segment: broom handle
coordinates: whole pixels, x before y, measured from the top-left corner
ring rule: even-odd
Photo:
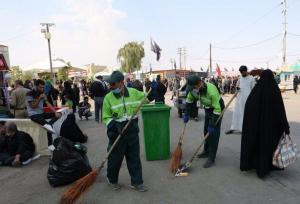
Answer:
[[[217,125],[219,121],[220,121],[223,116],[225,112],[228,108],[236,96],[237,96],[238,92],[236,92],[229,101],[221,113],[218,119],[215,124],[216,125]],[[192,162],[200,150],[204,143],[207,138],[208,138],[209,134],[210,133],[206,133],[206,136],[205,134],[204,138],[194,153],[189,162],[192,163]]]
[[[101,163],[101,164],[98,169],[98,171],[102,171],[101,170],[104,166],[106,162],[108,159],[108,158],[116,145],[120,139],[122,135],[126,130],[131,123],[133,119],[137,114],[144,103],[147,99],[147,97],[151,91],[152,89],[151,87],[148,92],[147,92],[145,96],[136,109],[134,113],[131,117],[130,119],[123,128],[121,132],[118,136],[116,140],[114,142],[110,149],[107,153],[105,158]]]
[[[186,124],[188,123],[185,123],[184,126],[182,134],[180,136],[178,144],[182,145],[181,144],[183,143],[183,139],[186,128]]]

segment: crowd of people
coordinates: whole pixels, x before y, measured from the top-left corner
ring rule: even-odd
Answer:
[[[237,96],[230,129],[225,134],[231,134],[235,132],[242,134],[240,170],[245,171],[256,169],[258,177],[263,178],[271,171],[278,169],[272,165],[272,156],[283,134],[289,134],[289,126],[284,105],[278,84],[272,71],[266,70],[256,79],[249,74],[246,66],[241,66],[239,70],[241,75],[235,77],[203,78],[193,75],[183,78],[178,78],[170,80],[164,79],[159,75],[151,81],[147,79],[143,82],[126,78],[120,71],[114,71],[108,80],[104,80],[102,76],[97,76],[92,82],[86,82],[82,80],[78,83],[71,80],[60,82],[54,87],[51,82],[39,79],[25,82],[16,79],[11,95],[10,104],[15,118],[29,118],[34,122],[39,124],[47,130],[48,140],[48,145],[52,145],[53,123],[62,116],[56,107],[60,104],[68,108],[71,113],[62,125],[60,135],[75,142],[83,143],[87,141],[87,137],[76,124],[75,112],[80,119],[92,117],[90,98],[93,99],[95,109],[94,116],[96,123],[104,123],[107,127],[107,134],[109,141],[108,150],[115,146],[108,158],[107,171],[107,180],[115,191],[121,188],[118,182],[120,167],[125,156],[127,165],[131,178],[131,188],[143,193],[149,189],[143,185],[142,166],[140,159],[139,129],[138,120],[134,114],[138,105],[146,96],[145,92],[149,92],[147,99],[156,103],[165,103],[165,95],[168,88],[173,93],[172,98],[177,95],[178,89],[186,92],[185,110],[182,117],[183,122],[187,124],[190,119],[198,116],[199,103],[203,106],[205,114],[204,121],[204,134],[210,134],[205,142],[203,152],[199,154],[197,158],[207,158],[203,168],[209,168],[215,165],[220,135],[221,134],[222,112],[225,107],[222,95],[236,93]],[[19,166],[27,163],[34,156],[35,146],[31,138],[28,134],[18,130],[17,126],[13,122],[5,123],[0,121],[0,165],[6,165]],[[122,132],[123,136],[116,146],[112,145]],[[134,116],[129,126],[125,124]],[[45,113],[45,105],[51,111]],[[299,83],[299,79],[295,79],[295,84]],[[127,131],[122,131],[125,126],[127,127]]]

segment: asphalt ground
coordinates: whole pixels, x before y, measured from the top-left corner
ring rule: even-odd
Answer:
[[[148,192],[140,193],[130,189],[130,179],[125,160],[120,171],[119,182],[122,186],[121,190],[113,191],[106,182],[106,167],[101,173],[96,182],[78,202],[84,204],[96,204],[100,203],[119,204],[150,203],[169,204],[220,203],[300,203],[300,161],[297,162],[285,170],[273,172],[264,179],[259,179],[254,171],[248,172],[240,172],[239,167],[241,134],[225,135],[225,131],[230,127],[232,115],[233,103],[223,119],[218,153],[215,166],[206,170],[202,166],[205,160],[196,159],[190,169],[188,177],[175,177],[167,171],[171,160],[151,161],[146,161],[145,157],[142,120],[140,120],[140,132],[141,154],[144,182],[149,188]],[[43,157],[22,168],[0,167],[0,204],[13,204],[26,203],[35,204],[58,203],[62,193],[70,186],[64,187],[52,188],[47,181],[48,157]],[[89,138],[87,145],[88,149],[88,156],[92,167],[97,167],[105,156],[108,141],[105,126],[97,123],[92,120],[87,121],[83,120],[77,122],[83,131],[88,134]],[[283,93],[286,110],[291,129],[291,134],[295,142],[300,144],[300,96],[291,92]],[[183,161],[188,160],[203,137],[203,125],[204,111],[199,110],[200,122],[189,121],[183,146]],[[171,151],[176,147],[178,138],[183,129],[183,122],[178,118],[176,107],[171,108],[170,125]],[[232,95],[224,96],[225,103]],[[165,98],[170,99],[170,92]],[[168,104],[172,103],[168,100]]]

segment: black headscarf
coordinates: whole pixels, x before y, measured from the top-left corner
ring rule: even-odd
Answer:
[[[87,137],[86,137],[78,126],[76,122],[75,115],[73,114],[69,114],[65,120],[62,124],[60,132],[60,136],[63,137],[64,137],[74,142],[78,142],[83,143],[87,141]]]
[[[284,105],[280,90],[274,78],[272,71],[268,69],[262,72],[260,79],[250,94],[246,102],[243,123],[241,149],[241,158],[240,169],[244,171],[256,169],[258,177],[262,178],[274,168],[272,165],[272,157],[282,135],[285,131],[289,135],[289,125],[287,119]]]

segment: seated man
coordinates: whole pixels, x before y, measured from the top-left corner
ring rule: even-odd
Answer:
[[[33,90],[27,93],[26,99],[26,103],[28,114],[32,121],[42,125],[48,132],[47,134],[48,138],[48,145],[52,145],[52,137],[51,133],[57,134],[54,130],[51,125],[52,124],[61,116],[61,114],[57,112],[47,100],[47,98],[44,92],[44,89],[45,83],[43,80],[39,79],[37,80],[36,81],[35,86]],[[44,113],[44,108],[43,110],[44,102],[52,112],[50,113]],[[45,120],[47,119],[52,119],[49,123]]]
[[[35,152],[35,146],[32,139],[27,133],[20,131],[18,131],[16,124],[12,122],[9,122],[5,124],[6,130],[6,134],[5,138],[0,144],[0,165],[14,166],[17,167],[23,164],[27,164],[33,156]]]
[[[88,96],[85,96],[84,99],[84,101],[80,102],[79,105],[79,111],[78,111],[80,119],[82,119],[82,117],[85,117],[87,121],[88,119],[88,117],[92,116],[92,114],[90,110],[91,106],[88,100]]]

